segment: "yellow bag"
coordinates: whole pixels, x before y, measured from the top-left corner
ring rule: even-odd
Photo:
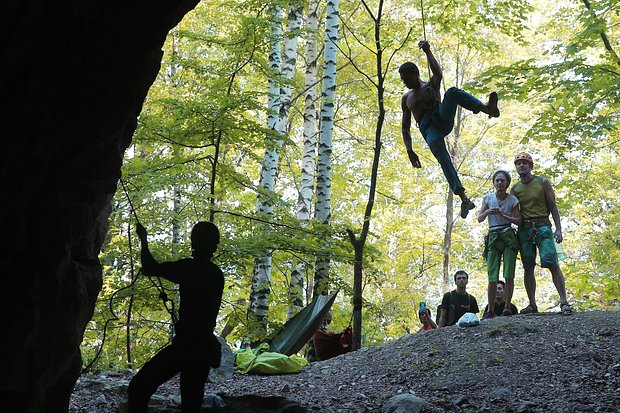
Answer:
[[[279,353],[269,352],[269,345],[263,342],[259,347],[252,349],[242,349],[236,352],[235,357],[235,370],[242,374],[252,373],[263,374],[276,374],[297,373],[303,369],[308,363],[306,359],[297,355],[287,356]]]

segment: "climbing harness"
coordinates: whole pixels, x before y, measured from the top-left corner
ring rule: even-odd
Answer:
[[[530,237],[526,241],[530,241],[534,244],[536,244],[536,238],[539,234],[540,232],[536,225],[541,226],[546,225],[542,221],[534,219],[524,219],[523,221],[523,225],[527,225],[531,224],[532,231]],[[546,238],[550,237],[548,235],[544,235],[545,239]]]

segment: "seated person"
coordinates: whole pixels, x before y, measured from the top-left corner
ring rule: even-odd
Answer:
[[[419,317],[421,324],[422,322],[422,326],[418,331],[418,332],[427,331],[438,328],[437,324],[435,322],[432,318],[431,312],[429,308],[427,307],[423,309],[425,310],[420,311],[419,313]]]
[[[479,309],[476,298],[466,292],[466,286],[468,282],[468,273],[462,270],[458,270],[454,275],[454,280],[456,285],[456,289],[443,295],[442,303],[440,307],[440,319],[439,317],[438,327],[443,327],[453,325],[467,312],[478,313]]]
[[[495,310],[494,314],[509,315],[514,315],[518,314],[518,310],[516,306],[512,302],[509,306],[510,314],[504,312],[506,305],[506,301],[504,297],[505,295],[505,284],[503,280],[498,280],[496,288],[496,294],[494,308]],[[488,304],[485,308],[485,313],[488,312]]]

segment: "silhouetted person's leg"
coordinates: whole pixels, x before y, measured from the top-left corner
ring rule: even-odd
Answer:
[[[183,369],[180,375],[180,379],[182,406],[182,413],[199,413],[203,402],[205,382],[206,382],[210,369],[207,367],[203,367],[200,362],[196,362],[196,359],[192,364],[190,359],[188,367]]]
[[[173,377],[180,371],[181,363],[179,357],[178,350],[173,343],[172,345],[166,347],[159,352],[143,366],[133,378],[130,383],[128,389],[128,409],[129,413],[148,413],[148,402],[150,398],[160,385]]]
[[[204,395],[204,386],[209,374],[212,358],[216,354],[209,348],[215,343],[219,347],[219,342],[211,335],[205,337],[198,333],[190,336],[177,337],[182,356],[180,378],[180,386],[182,405],[182,413],[200,413]]]

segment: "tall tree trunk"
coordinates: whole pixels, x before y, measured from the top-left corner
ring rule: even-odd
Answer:
[[[453,282],[453,278],[451,275],[450,262],[450,258],[452,243],[452,237],[454,229],[455,220],[454,207],[454,195],[450,189],[448,188],[446,202],[446,223],[442,247],[443,263],[443,273],[444,289],[450,289]],[[453,143],[447,145],[450,154],[455,167],[457,166],[457,159],[459,158],[458,145],[460,139],[460,135],[462,122],[462,108],[458,106],[456,120],[454,130],[454,138]]]
[[[271,6],[271,14],[272,18],[270,35],[271,49],[269,56],[269,66],[270,70],[268,82],[268,117],[267,121],[269,130],[274,131],[267,136],[265,153],[259,183],[256,210],[258,214],[273,215],[273,205],[270,195],[274,190],[280,150],[282,143],[280,120],[279,116],[281,105],[280,93],[281,59],[281,47],[280,43],[282,35],[281,21],[282,17],[282,9],[276,4]],[[255,258],[249,305],[249,312],[259,323],[264,328],[265,320],[268,310],[268,300],[270,292],[270,281],[272,262],[272,249],[267,248],[261,256]],[[269,228],[263,227],[265,232]]]
[[[292,81],[295,71],[297,51],[297,45],[303,10],[303,3],[299,0],[295,0],[288,10],[288,15],[287,26],[285,34],[284,49],[281,61],[281,65],[283,81],[280,91],[280,108],[279,112],[280,120],[280,131],[282,135],[287,134],[290,129],[289,110],[291,105]]]
[[[173,213],[174,211],[172,222],[172,243],[181,244],[181,232],[179,216],[181,209],[181,190],[179,185],[175,184],[173,188]],[[172,37],[172,56],[170,68],[170,79],[174,88],[178,87],[177,76],[176,63],[178,55],[177,46],[177,42],[179,30],[177,26],[171,33]]]
[[[453,277],[451,276],[450,261],[452,242],[452,237],[455,223],[454,208],[454,193],[448,188],[446,203],[446,224],[442,246],[443,264],[443,276],[444,290],[450,289],[453,283]],[[461,128],[463,120],[463,114],[462,109],[459,105],[457,110],[452,143],[445,142],[455,168],[459,168],[457,161],[459,157],[458,145],[461,137]],[[456,82],[455,86],[460,88],[464,74],[462,68],[462,64],[460,54],[460,48],[457,48],[456,65],[456,71],[455,76]]]
[[[442,269],[444,289],[449,289],[452,283],[452,279],[450,273],[450,255],[452,243],[452,236],[454,224],[454,209],[453,205],[454,195],[450,189],[448,188],[446,200],[446,223],[442,247],[443,265]],[[455,159],[456,153],[455,146],[452,146],[450,153],[453,159]]]
[[[284,135],[288,135],[290,128],[289,110],[291,105],[292,82],[295,71],[297,51],[297,44],[303,11],[303,3],[299,0],[295,0],[288,10],[288,20],[285,37],[282,67],[282,71],[284,79],[284,83],[281,89],[280,123],[281,127],[280,132]],[[287,319],[296,314],[303,305],[303,274],[299,275],[293,270],[289,286],[289,308],[287,312]]]
[[[173,210],[174,212],[172,222],[172,242],[179,244],[181,243],[181,232],[179,216],[181,211],[181,190],[179,186],[175,184],[173,190]]]
[[[131,332],[132,316],[133,305],[135,300],[135,292],[132,291],[129,302],[127,310],[126,325],[126,348],[127,362],[129,366],[133,367],[132,348],[131,344],[132,342],[132,336]],[[131,277],[131,283],[135,282],[135,277],[134,270],[133,256],[130,252],[129,259],[130,259]],[[132,228],[128,221],[127,229],[128,239],[128,243],[131,247],[132,240],[131,235]]]
[[[328,0],[327,5],[326,26],[324,60],[324,72],[322,84],[321,125],[319,141],[315,218],[322,224],[329,225],[331,214],[331,167],[334,100],[336,85],[336,63],[338,35],[338,0]],[[317,256],[315,268],[314,296],[328,293],[329,285],[329,259],[327,255]],[[328,236],[324,242],[328,242]]]
[[[223,130],[219,127],[216,132],[213,133],[213,137],[214,151],[213,158],[210,162],[211,166],[211,178],[209,184],[209,205],[210,203],[208,219],[214,222],[218,199],[216,196],[216,180],[220,159],[221,158],[225,158],[226,151],[222,148],[221,141],[222,143]],[[234,68],[229,77],[226,95],[230,96],[238,72],[242,70],[249,62],[249,60],[247,60],[238,67]]]
[[[310,0],[308,6],[308,13],[306,27],[307,38],[305,51],[307,66],[306,66],[304,87],[305,93],[304,109],[303,148],[303,155],[301,171],[301,182],[297,206],[297,219],[303,223],[310,219],[312,203],[314,192],[314,184],[317,150],[317,124],[318,120],[317,101],[318,88],[317,83],[317,71],[318,49],[317,39],[318,23],[318,12],[319,0]],[[304,263],[299,262],[294,265],[289,286],[289,304],[288,317],[295,315],[304,304],[303,289],[306,268]]]
[[[291,103],[292,82],[296,63],[298,33],[301,23],[303,8],[301,1],[296,1],[288,8],[288,20],[284,44],[284,50],[282,56],[280,43],[282,35],[281,23],[282,13],[280,6],[273,6],[273,17],[271,30],[272,48],[270,55],[269,104],[269,113],[268,126],[270,130],[276,131],[274,142],[266,148],[259,191],[272,192],[275,185],[279,156],[284,136],[289,132],[289,110]],[[268,249],[265,255],[256,259],[252,291],[257,293],[250,296],[250,309],[254,314],[259,322],[264,325],[268,309],[268,301],[270,293],[269,283],[271,275],[272,250]],[[257,212],[269,215],[273,215],[273,206],[271,202],[261,197],[260,192],[257,202]]]
[[[213,158],[210,163],[211,165],[211,178],[209,184],[209,205],[210,203],[209,212],[209,221],[214,221],[216,209],[216,197],[215,193],[217,172],[220,158],[220,154],[222,134],[222,130],[218,129],[217,133],[215,133],[213,137],[214,145],[214,151]],[[228,90],[228,94],[230,94],[230,90],[232,86],[233,80],[231,77]]]
[[[361,232],[357,239],[352,230],[347,231],[355,252],[353,294],[353,350],[361,349],[362,343],[362,317],[363,299],[362,295],[363,287],[363,262],[365,245],[369,231],[376,190],[379,163],[382,144],[382,128],[385,120],[384,91],[383,48],[381,44],[381,22],[383,1],[381,0],[378,6],[377,15],[373,16],[369,7],[365,7],[374,23],[374,31],[376,66],[376,79],[373,83],[376,88],[378,109],[375,129],[374,152],[368,198]],[[370,75],[365,77],[371,79]]]

